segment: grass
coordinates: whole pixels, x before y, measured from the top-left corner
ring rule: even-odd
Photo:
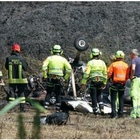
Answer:
[[[92,114],[85,114],[78,112],[70,112],[70,120],[67,125],[62,126],[48,125],[43,125],[39,128],[34,129],[34,127],[37,127],[33,122],[36,115],[35,109],[32,107],[27,106],[27,111],[20,116],[17,106],[14,110],[7,113],[0,117],[0,138],[3,139],[11,139],[22,138],[20,137],[21,135],[23,139],[25,135],[28,139],[34,138],[34,136],[36,136],[36,138],[45,139],[138,139],[140,138],[139,134],[140,130],[140,118],[138,119],[130,120],[128,119],[130,111],[128,106],[127,112],[124,118],[122,119],[110,119],[108,115],[101,116],[97,117]],[[41,63],[37,61],[33,61],[32,58],[29,62],[29,63],[31,67],[30,69],[32,70],[37,70],[33,73],[37,74],[41,71],[36,69],[36,65],[40,65],[37,67],[41,68]],[[40,115],[42,116],[50,114],[55,111],[54,110],[50,110],[45,113],[41,113]],[[23,126],[19,126],[18,119],[19,116],[21,122],[19,123],[24,123],[24,128],[22,128]],[[0,97],[3,97],[3,91],[0,91]],[[25,129],[26,132],[22,132],[18,130],[22,129]],[[37,130],[40,135],[32,135],[34,134],[32,133],[37,133]],[[4,76],[8,72],[3,70]],[[81,55],[82,58],[85,55]],[[1,101],[0,105],[3,104]],[[19,137],[19,132],[21,133]]]
[[[90,113],[88,114],[84,114],[79,112],[75,112],[71,111],[70,114],[70,121],[68,121],[67,125],[62,126],[50,125],[41,125],[40,134],[41,135],[39,135],[41,139],[138,139],[140,138],[139,134],[140,130],[140,119],[136,119],[132,120],[128,119],[129,115],[129,110],[127,110],[128,112],[126,113],[124,118],[118,119],[111,119],[110,120],[109,115],[99,116],[97,117]],[[14,110],[0,117],[0,138],[3,139],[14,139],[18,138],[18,133],[17,129],[19,129],[17,119],[19,115],[19,114],[17,106]],[[33,132],[35,131],[33,125],[34,117],[36,113],[34,108],[29,106],[28,105],[26,113],[22,113],[24,126],[26,133],[24,132],[27,136],[28,139],[33,138],[32,133]],[[41,113],[40,115],[42,116],[50,114],[56,110],[49,110],[45,113]]]

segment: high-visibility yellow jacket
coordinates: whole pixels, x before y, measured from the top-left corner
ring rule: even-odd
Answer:
[[[48,59],[47,57],[43,63],[42,68],[43,77],[46,78],[49,76],[47,75],[56,75],[62,77],[64,76],[64,78],[66,81],[69,77],[71,73],[72,68],[71,67],[71,66],[67,60],[63,57],[59,55],[51,55],[53,56],[49,56]],[[65,73],[64,75],[64,71],[65,69]]]
[[[87,80],[91,80],[97,82],[102,81],[105,85],[107,81],[107,69],[106,65],[104,61],[99,59],[93,59],[88,62],[85,70],[83,76],[81,83],[84,84],[86,84]]]

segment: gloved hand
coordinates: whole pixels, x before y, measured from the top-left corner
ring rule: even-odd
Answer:
[[[64,81],[67,81],[69,79],[65,76],[63,77]]]
[[[47,82],[48,80],[48,78],[44,78],[43,76],[42,81]]]
[[[86,88],[86,84],[82,84],[81,87],[81,89],[79,90],[84,91]]]
[[[3,80],[2,78],[0,81],[0,85],[5,85],[4,81]]]
[[[106,87],[105,83],[102,87],[102,89],[105,89]]]
[[[60,78],[60,82],[62,82],[62,83],[66,81],[64,78]]]

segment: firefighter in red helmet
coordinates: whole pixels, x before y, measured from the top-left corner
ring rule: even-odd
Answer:
[[[17,51],[19,54],[21,52],[20,47],[20,45],[18,44],[14,44],[12,47],[12,51]]]
[[[16,92],[18,96],[18,97],[22,97],[22,99],[20,103],[20,111],[23,112],[25,111],[25,89],[27,85],[27,79],[24,71],[26,71],[28,67],[28,63],[26,61],[21,55],[20,53],[21,53],[20,45],[18,44],[14,44],[12,47],[12,51],[11,55],[6,58],[5,67],[8,71],[9,91],[10,89],[9,102],[10,102],[14,100],[15,100],[16,96]]]

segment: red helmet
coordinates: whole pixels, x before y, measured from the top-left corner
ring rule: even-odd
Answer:
[[[14,44],[12,47],[12,51],[16,51],[20,53],[21,49],[20,51],[20,45],[18,44]]]

